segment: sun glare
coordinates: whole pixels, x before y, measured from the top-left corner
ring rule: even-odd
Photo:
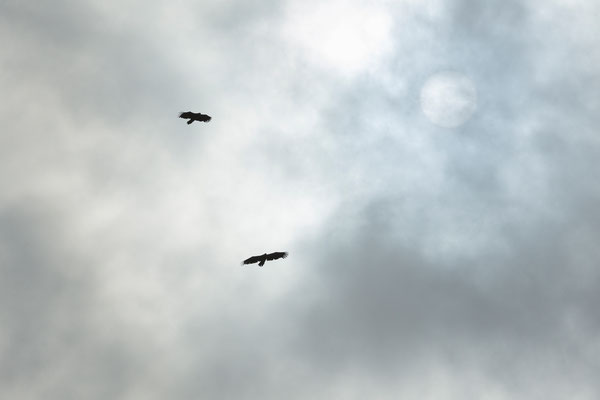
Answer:
[[[311,63],[333,69],[347,75],[352,75],[366,69],[377,62],[379,58],[390,46],[390,36],[391,20],[385,10],[378,6],[351,4],[339,1],[332,2],[295,2],[288,10],[284,25],[284,36],[293,43],[304,50],[308,59]]]

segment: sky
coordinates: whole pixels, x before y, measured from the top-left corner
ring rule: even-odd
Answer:
[[[42,399],[293,399],[600,399],[600,247],[600,169],[596,166],[600,157],[600,3],[593,0],[426,0],[330,0],[221,0],[77,1],[29,2],[2,0],[0,12],[0,399]],[[270,251],[289,251],[288,259],[241,267],[243,258]],[[182,110],[211,114],[211,122],[188,125],[177,116]]]

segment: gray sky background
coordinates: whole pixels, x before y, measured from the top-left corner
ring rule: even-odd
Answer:
[[[29,2],[0,1],[0,341],[0,398],[12,399],[450,399],[600,399],[600,246],[600,173],[597,164],[600,157],[600,2],[583,0],[317,1],[78,1]],[[466,123],[453,129],[436,126],[421,112],[419,94],[428,77],[441,71],[456,71],[470,78],[477,90],[477,110]],[[286,250],[291,256],[263,267],[240,267],[239,262],[252,254]],[[211,114],[211,123],[187,125],[176,116],[187,109]]]

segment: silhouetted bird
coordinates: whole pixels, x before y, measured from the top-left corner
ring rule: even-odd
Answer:
[[[266,253],[262,255],[250,257],[242,262],[242,265],[246,264],[250,264],[254,263],[259,262],[258,266],[262,267],[265,263],[267,261],[276,260],[281,258],[285,258],[289,255],[288,254],[287,252],[273,252],[275,253],[266,254]]]
[[[207,115],[200,113],[194,113],[190,111],[186,112],[182,112],[179,116],[180,118],[189,119],[187,122],[188,125],[195,121],[207,122],[211,120],[211,117]]]

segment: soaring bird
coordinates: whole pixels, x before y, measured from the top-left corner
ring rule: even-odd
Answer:
[[[181,118],[188,119],[187,123],[188,125],[192,123],[194,121],[198,121],[207,122],[211,120],[211,116],[200,113],[194,113],[190,111],[187,112],[181,112],[179,116]]]
[[[265,263],[267,261],[276,260],[281,258],[285,258],[288,256],[288,252],[275,252],[270,254],[264,253],[266,254],[251,257],[247,259],[242,262],[242,265],[245,265],[254,263],[259,262],[258,266],[262,267]]]

